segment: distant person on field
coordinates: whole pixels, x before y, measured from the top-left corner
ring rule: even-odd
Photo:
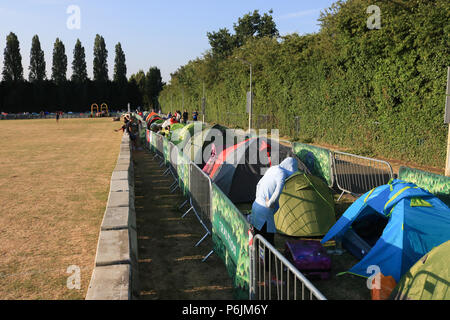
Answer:
[[[198,119],[198,112],[195,110],[193,113],[193,121],[197,121]]]
[[[56,121],[59,122],[60,113],[58,112],[56,112]]]

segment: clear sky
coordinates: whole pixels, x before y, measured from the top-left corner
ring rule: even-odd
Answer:
[[[140,69],[147,71],[150,66],[160,67],[164,82],[170,81],[170,74],[189,61],[198,57],[210,48],[206,33],[226,27],[233,32],[233,23],[237,22],[238,18],[256,9],[262,14],[273,8],[273,16],[281,35],[296,32],[300,34],[317,32],[319,28],[317,20],[321,10],[330,7],[334,0],[295,1],[241,0],[190,0],[165,0],[12,0],[0,0],[0,68],[3,69],[3,54],[7,33],[14,32],[19,38],[24,69],[24,77],[28,78],[28,70],[31,40],[35,33],[39,36],[47,64],[47,77],[51,76],[52,51],[55,40],[58,36],[65,45],[68,58],[68,78],[71,74],[71,65],[75,42],[78,37],[86,50],[86,57],[89,77],[92,77],[93,45],[96,33],[102,35],[105,39],[109,55],[109,70],[111,79],[114,70],[115,45],[120,41],[126,54],[128,77]],[[67,22],[74,12],[67,12],[70,5],[76,5],[80,10],[80,29],[68,29]]]

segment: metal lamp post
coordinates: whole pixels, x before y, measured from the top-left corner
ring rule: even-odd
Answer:
[[[249,113],[249,132],[251,131],[252,121],[252,107],[253,103],[252,84],[252,64],[249,62],[243,59],[237,57],[235,58],[248,65],[249,65],[250,69],[250,94]]]

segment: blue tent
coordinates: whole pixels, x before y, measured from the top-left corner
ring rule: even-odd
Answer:
[[[427,191],[418,187],[414,184],[395,179],[390,181],[389,184],[378,187],[368,192],[356,200],[329,231],[322,240],[322,244],[332,239],[341,240],[346,232],[355,225],[365,220],[369,221],[375,217],[386,220],[386,224],[379,238],[367,254],[354,266],[347,272],[366,277],[371,276],[373,271],[369,266],[378,266],[385,277],[391,275],[398,282],[403,274],[409,270],[418,260],[432,249],[450,239],[450,208],[435,196]]]

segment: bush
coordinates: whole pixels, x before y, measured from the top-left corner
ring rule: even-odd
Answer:
[[[171,83],[165,87],[160,97],[163,111],[182,109],[182,102],[189,111],[201,110],[201,100],[204,82],[206,90],[207,105],[206,110],[206,120],[232,126],[248,127],[248,119],[245,110],[246,98],[245,93],[249,88],[249,67],[233,57],[238,56],[253,64],[254,120],[258,114],[269,114],[268,128],[279,128],[282,135],[295,136],[294,116],[300,116],[300,130],[299,139],[336,145],[346,148],[357,148],[365,153],[427,165],[443,167],[445,160],[447,128],[443,123],[447,67],[450,63],[449,59],[450,11],[447,0],[378,2],[381,12],[381,30],[368,30],[366,23],[369,16],[365,9],[374,2],[367,0],[349,0],[336,2],[332,8],[322,14],[320,32],[302,36],[291,34],[280,39],[266,38],[250,39],[227,58],[217,58],[210,52],[182,67],[172,75]]]

